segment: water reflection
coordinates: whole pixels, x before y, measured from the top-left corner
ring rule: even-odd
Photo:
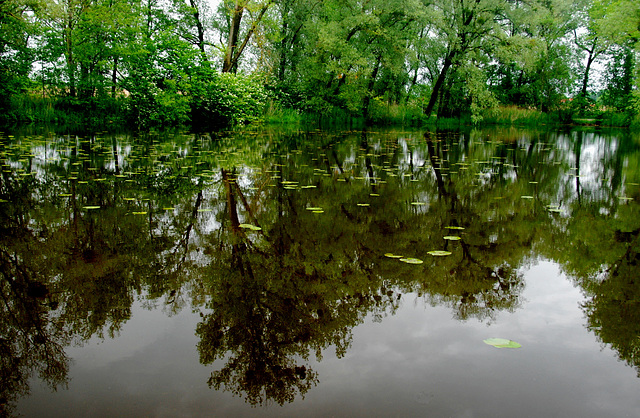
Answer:
[[[200,310],[202,318],[196,329],[200,359],[204,365],[225,364],[211,372],[210,387],[232,391],[254,405],[272,402],[283,404],[302,396],[321,380],[308,361],[330,348],[342,357],[350,347],[352,329],[371,313],[379,320],[394,313],[406,293],[417,292],[431,304],[449,306],[455,319],[494,321],[497,312],[518,310],[525,284],[520,270],[541,257],[556,261],[590,298],[584,307],[590,329],[632,366],[638,368],[638,317],[636,276],[639,243],[640,157],[638,142],[629,137],[580,132],[548,133],[511,130],[456,132],[259,132],[216,138],[201,135],[151,136],[147,137],[58,135],[2,137],[0,195],[2,288],[2,409],[7,413],[14,401],[28,392],[28,379],[34,372],[53,387],[65,385],[69,361],[63,348],[95,336],[113,338],[130,317],[133,300],[143,297],[148,308],[160,306],[168,315],[187,308]],[[389,255],[420,260],[421,264],[405,263]]]

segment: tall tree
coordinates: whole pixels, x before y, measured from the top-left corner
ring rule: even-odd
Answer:
[[[267,0],[254,2],[249,0],[224,0],[220,6],[219,11],[224,17],[227,23],[226,27],[221,28],[222,32],[226,34],[226,44],[220,47],[224,55],[222,66],[222,72],[237,72],[239,60],[262,21],[268,11],[274,3],[274,0]]]
[[[40,7],[37,1],[4,0],[0,4],[0,121],[13,119],[11,100],[13,96],[24,92],[29,83],[28,77],[34,58],[33,50],[29,46],[29,41],[34,32],[34,22],[31,17],[35,11],[39,11]]]

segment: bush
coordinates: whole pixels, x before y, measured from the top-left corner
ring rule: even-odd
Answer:
[[[258,75],[239,75],[228,73],[217,74],[212,72],[206,81],[194,84],[191,93],[192,97],[191,106],[191,119],[194,125],[201,126],[221,127],[245,124],[262,120],[269,103],[269,96],[264,86],[262,78]]]

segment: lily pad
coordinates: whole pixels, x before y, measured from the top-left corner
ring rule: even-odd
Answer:
[[[307,207],[306,210],[313,211],[323,210],[323,208],[319,207]]]
[[[489,338],[484,340],[483,341],[483,342],[489,345],[491,345],[497,348],[520,348],[521,346],[522,345],[514,341],[502,338]]]
[[[448,256],[452,254],[451,252],[447,251],[437,250],[433,250],[435,251],[430,251],[427,253],[433,256]]]
[[[444,236],[443,238],[446,240],[457,241],[455,240],[459,240],[462,238],[459,236]]]
[[[391,253],[385,253],[384,255],[389,258],[399,259],[404,257],[402,255],[398,255]]]
[[[83,209],[87,210],[91,210],[100,209],[101,206],[84,206]]]
[[[406,263],[411,264],[422,264],[423,262],[422,260],[415,258],[400,258],[399,260]]]
[[[371,205],[368,203],[357,203],[357,206],[362,207],[367,207]]]
[[[240,228],[249,229],[254,231],[258,231],[262,229],[263,228],[250,224],[248,224],[244,223],[239,225]]]
[[[456,226],[447,226],[444,228],[454,230],[462,230],[466,229],[464,227]]]

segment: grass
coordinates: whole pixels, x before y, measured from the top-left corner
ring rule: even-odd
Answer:
[[[535,126],[557,124],[558,120],[556,115],[549,113],[545,113],[535,109],[528,109],[515,106],[500,106],[496,108],[486,110],[482,115],[482,124],[510,125],[523,126]]]

